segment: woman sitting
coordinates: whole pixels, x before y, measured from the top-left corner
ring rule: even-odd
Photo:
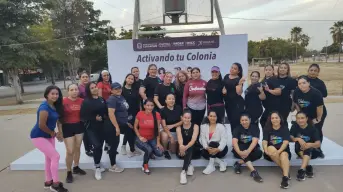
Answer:
[[[309,162],[311,158],[314,159],[320,156],[320,152],[312,149],[317,149],[321,146],[320,137],[318,131],[312,124],[307,122],[311,122],[308,117],[304,112],[298,112],[296,116],[296,123],[293,124],[290,132],[292,141],[295,142],[295,153],[302,159],[302,163],[297,175],[297,180],[300,181],[305,180],[305,176],[311,178],[313,177],[313,169]]]
[[[289,187],[289,174],[291,154],[289,149],[290,133],[288,127],[284,123],[281,116],[278,112],[272,112],[269,117],[265,125],[263,132],[263,139],[262,143],[264,152],[264,156],[266,160],[275,162],[282,170],[283,174],[282,181],[280,187],[285,189]]]
[[[199,129],[198,125],[191,123],[191,113],[188,109],[183,112],[182,119],[182,125],[178,127],[176,129],[179,146],[179,151],[178,156],[179,158],[183,158],[184,160],[182,171],[180,177],[180,183],[182,184],[186,184],[187,182],[187,177],[185,176],[192,176],[194,171],[194,167],[191,165],[191,161],[193,156],[193,153],[196,153],[201,150],[195,151],[196,150],[194,145],[197,140],[198,135],[199,133]]]
[[[134,125],[134,129],[137,136],[135,143],[136,143],[136,146],[144,152],[143,165],[142,169],[145,174],[150,174],[148,165],[149,159],[155,155],[159,157],[163,156],[163,152],[164,150],[160,142],[159,127],[161,123],[161,115],[157,112],[153,111],[154,107],[154,102],[150,99],[144,100],[144,111],[140,111],[136,116],[136,119]]]
[[[205,174],[210,174],[216,170],[214,163],[219,163],[220,171],[222,172],[226,171],[226,167],[227,165],[225,161],[221,160],[227,154],[228,150],[227,144],[228,140],[228,136],[225,128],[223,124],[218,123],[217,119],[217,115],[215,111],[210,110],[205,124],[201,125],[200,142],[203,147],[202,155],[205,159],[209,160],[209,163],[203,172]]]
[[[243,114],[240,118],[240,123],[241,125],[234,129],[232,139],[233,151],[234,157],[241,160],[235,162],[234,166],[233,166],[236,174],[241,174],[241,165],[246,164],[248,168],[251,172],[250,176],[257,182],[261,182],[263,181],[259,174],[255,169],[251,163],[255,161],[262,157],[262,152],[258,143],[260,132],[259,128],[255,124],[251,124],[251,120],[248,114]]]

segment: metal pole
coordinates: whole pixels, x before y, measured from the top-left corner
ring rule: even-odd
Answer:
[[[328,56],[328,41],[326,39],[326,62],[327,64]]]
[[[111,30],[109,25],[108,28],[108,40],[111,40]]]
[[[218,0],[214,0],[214,8],[216,12],[218,23],[220,29],[221,35],[225,35],[225,30],[223,21],[222,16],[220,9],[219,3]]]
[[[134,16],[133,27],[132,35],[132,39],[138,39],[139,23],[139,0],[135,0]]]
[[[217,31],[221,30],[218,28],[196,28],[192,29],[186,29],[172,30],[168,30],[152,31],[138,31],[137,34],[140,35],[145,35],[160,34],[177,33],[200,32],[204,32]]]

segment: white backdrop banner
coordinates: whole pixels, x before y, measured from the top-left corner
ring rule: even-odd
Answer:
[[[202,78],[205,80],[209,80],[211,76],[210,70],[212,66],[216,66],[220,67],[222,75],[228,74],[232,63],[239,62],[243,68],[243,74],[246,78],[248,71],[248,64],[247,60],[248,50],[248,38],[246,34],[242,35],[208,36],[184,37],[176,38],[154,39],[122,40],[112,40],[107,42],[109,70],[112,76],[113,81],[123,82],[125,77],[134,66],[139,67],[140,71],[140,78],[144,79],[147,72],[147,68],[149,64],[156,64],[158,68],[163,67],[166,71],[175,72],[174,68],[179,67],[183,70],[185,70],[189,67],[200,67]]]

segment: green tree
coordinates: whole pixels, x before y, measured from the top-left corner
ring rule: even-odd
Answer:
[[[301,36],[302,32],[302,28],[297,26],[292,28],[290,34],[291,32],[291,40],[295,45],[295,61],[299,60],[298,59],[298,52],[297,47],[298,49],[298,44],[300,41]]]
[[[343,21],[337,21],[339,22],[335,22],[333,26],[330,28],[330,32],[332,36],[334,44],[338,45],[339,47],[339,53],[338,51],[339,55],[338,62],[340,62],[340,55],[342,51],[343,41]]]
[[[306,49],[306,48],[309,44],[310,38],[309,36],[305,34],[301,34],[300,37],[300,44],[303,49],[304,47],[304,52]],[[303,53],[302,55],[303,61],[304,62],[305,57]]]

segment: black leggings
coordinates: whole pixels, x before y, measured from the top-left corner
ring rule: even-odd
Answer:
[[[259,147],[254,147],[256,148],[252,151],[250,153],[247,158],[243,159],[239,156],[237,152],[233,149],[232,152],[235,158],[240,159],[242,159],[245,163],[251,161],[249,162],[253,162],[261,158],[263,154],[263,153]],[[242,150],[244,149],[240,147],[242,146],[239,146],[241,151]],[[245,147],[244,150],[246,150]]]
[[[322,130],[326,117],[323,117],[321,121],[317,124],[313,125],[316,127],[314,128],[317,128],[320,138],[321,143],[323,140],[323,130]]]
[[[233,130],[240,125],[240,117],[243,112],[244,112],[244,100],[241,101],[240,99],[229,103],[225,106],[226,113],[230,124],[231,129],[231,133],[233,134]]]
[[[102,122],[90,122],[90,127],[86,130],[90,144],[91,143],[93,147],[93,157],[94,163],[96,167],[100,165],[100,161],[101,161],[103,151],[102,149],[105,138],[105,133],[104,126]]]
[[[121,132],[125,133],[124,134],[123,143],[123,145],[126,145],[126,143],[129,143],[131,153],[132,152],[136,151],[135,150],[135,140],[136,136],[134,130],[127,125],[120,125]]]
[[[319,149],[310,148],[303,151],[302,149],[301,151],[301,147],[299,143],[297,142],[295,142],[295,153],[300,157],[301,157],[300,154],[300,152],[303,152],[303,155],[307,155],[308,156],[312,158],[310,159],[315,159],[319,157],[320,156],[320,152]]]
[[[204,118],[205,113],[206,109],[200,110],[194,110],[190,108],[189,109],[191,112],[192,113],[192,117],[191,121],[193,124],[197,124],[200,128],[200,124],[201,125]]]
[[[226,146],[223,150],[214,155],[209,154],[209,152],[205,149],[202,150],[202,156],[207,160],[209,160],[211,158],[221,158],[225,157],[228,151],[228,147]],[[219,143],[217,142],[212,142],[214,141],[210,142],[208,146],[213,148],[217,148],[219,147]]]
[[[111,166],[115,165],[116,163],[116,158],[118,145],[119,145],[120,138],[119,134],[117,137],[116,132],[116,128],[115,128],[110,120],[105,120],[105,137],[106,143],[108,143],[110,147],[110,149],[108,152],[111,164]]]
[[[187,171],[192,159],[193,159],[193,156],[194,146],[191,147],[186,150],[186,151],[184,156],[180,156],[178,151],[176,154],[179,159],[183,159],[184,160],[183,162],[183,166],[182,170],[183,170]]]
[[[91,151],[93,147],[90,141],[89,142],[89,137],[87,131],[86,132],[85,130],[83,139],[84,147],[86,152],[90,152]]]

